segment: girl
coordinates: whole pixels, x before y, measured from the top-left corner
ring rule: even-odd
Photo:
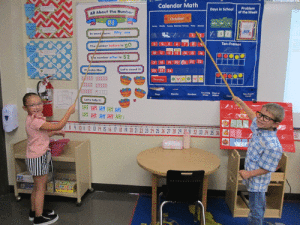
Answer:
[[[23,108],[28,114],[25,127],[28,139],[27,138],[26,161],[27,167],[29,171],[33,176],[34,186],[31,196],[31,208],[29,218],[32,222],[33,219],[35,225],[48,224],[52,224],[58,220],[58,215],[52,210],[43,210],[44,204],[44,198],[48,176],[48,169],[51,156],[49,145],[51,136],[56,135],[64,136],[64,132],[61,130],[66,124],[69,118],[75,111],[75,104],[72,105],[67,111],[65,115],[57,124],[48,123],[42,113],[43,109],[43,104],[41,99],[36,93],[27,93],[23,98]]]

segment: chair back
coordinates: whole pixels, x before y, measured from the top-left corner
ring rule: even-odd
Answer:
[[[184,171],[171,170],[167,171],[167,186],[168,190],[166,195],[166,199],[172,201],[183,202],[187,202],[194,203],[195,201],[202,200],[202,196],[203,182],[205,171],[201,170],[202,171]]]

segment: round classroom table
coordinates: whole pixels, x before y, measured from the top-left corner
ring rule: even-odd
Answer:
[[[152,211],[151,216],[152,220],[152,224],[156,224],[157,220],[157,189],[158,181],[159,177],[166,177],[167,171],[170,170],[184,170],[188,171],[199,170],[204,170],[205,172],[203,187],[203,195],[202,202],[206,210],[207,195],[208,183],[208,176],[214,172],[219,168],[220,164],[220,159],[214,154],[204,150],[196,148],[192,148],[180,150],[167,150],[160,147],[155,147],[157,148],[152,148],[139,153],[137,157],[137,162],[139,166],[148,171],[152,173]]]

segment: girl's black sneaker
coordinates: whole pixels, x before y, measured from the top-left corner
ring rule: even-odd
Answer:
[[[55,223],[58,219],[58,215],[54,214],[55,215],[50,215],[47,217],[42,216],[38,217],[35,217],[34,220],[33,224],[36,225],[47,225]]]
[[[54,215],[55,211],[54,213],[54,210],[51,210],[45,209],[44,208],[43,213],[42,215],[46,217],[50,215]],[[29,220],[32,221],[34,220],[35,215],[35,211],[30,210],[29,216]]]

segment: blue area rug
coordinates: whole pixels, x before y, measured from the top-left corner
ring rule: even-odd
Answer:
[[[208,198],[207,207],[207,211],[213,215],[213,219],[218,223],[225,225],[247,225],[247,218],[233,218],[231,213],[228,207],[223,198]],[[282,223],[286,225],[300,225],[300,202],[284,202],[282,217],[281,219],[265,218],[265,224],[269,224]],[[188,204],[173,204],[169,203],[164,206],[164,212],[167,212],[169,220],[175,221],[181,225],[185,225],[194,224],[193,219],[193,215],[189,211]],[[149,225],[151,222],[151,195],[140,195],[138,200],[134,214],[130,225],[138,225],[145,224]]]

